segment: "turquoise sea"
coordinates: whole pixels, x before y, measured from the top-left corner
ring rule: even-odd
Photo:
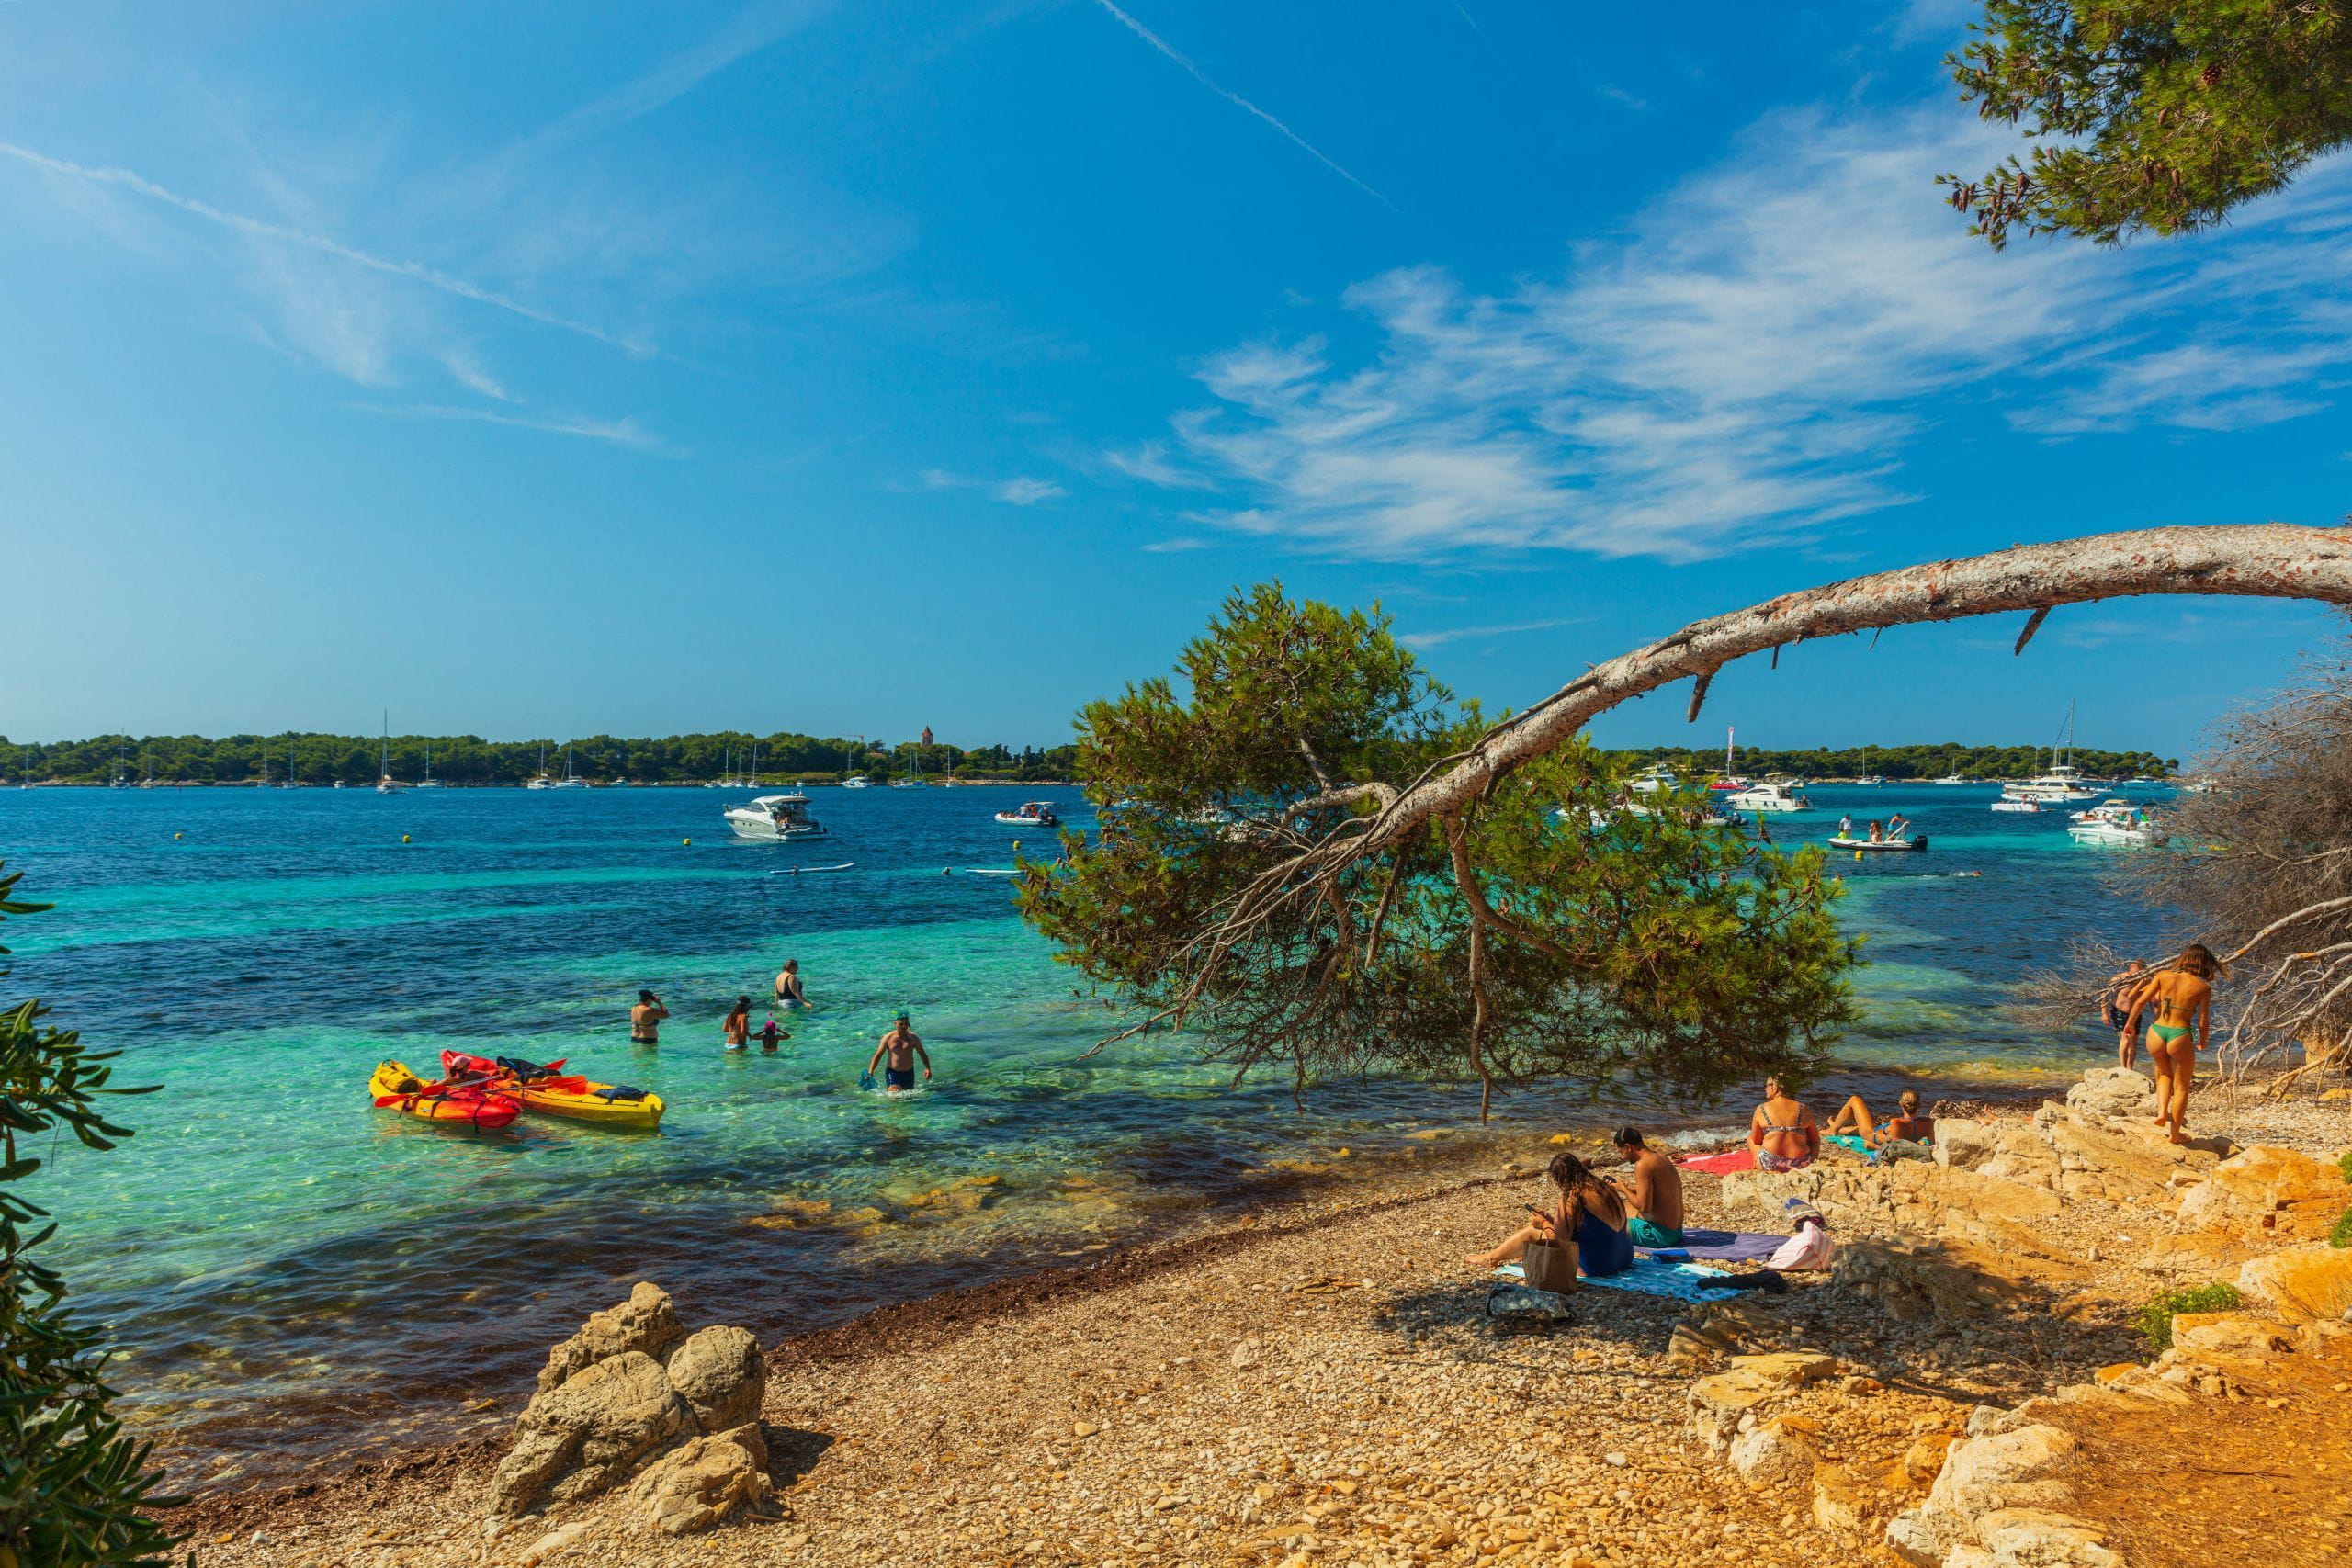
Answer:
[[[250,1476],[369,1441],[429,1440],[505,1418],[547,1345],[639,1277],[664,1282],[697,1321],[737,1321],[774,1338],[949,1286],[1078,1256],[1206,1210],[1260,1201],[1314,1164],[1342,1173],[1426,1147],[1408,1133],[1476,1124],[1475,1089],[1418,1083],[1336,1083],[1297,1105],[1279,1080],[1235,1086],[1165,1036],[1082,1055],[1112,1021],[1013,916],[1005,883],[965,869],[1010,866],[1015,832],[990,818],[1025,793],[1050,799],[1078,825],[1091,819],[1073,789],[816,790],[828,841],[790,847],[733,840],[718,812],[749,794],[700,789],[369,791],[0,789],[0,855],[55,912],[6,922],[17,968],[5,994],[44,997],[61,1025],[125,1051],[118,1082],[163,1084],[160,1094],[118,1102],[138,1136],[102,1157],[62,1145],[33,1191],[62,1222],[54,1249],[85,1313],[112,1324],[133,1418],[165,1437],[179,1481]],[[2109,892],[2102,874],[2119,852],[2071,843],[2061,814],[1994,816],[1989,787],[1815,787],[1816,812],[1773,822],[1776,840],[1826,837],[1841,809],[1862,820],[1901,807],[1932,838],[1929,852],[1849,862],[1845,919],[1869,939],[1861,1024],[1841,1048],[1853,1071],[1816,1098],[1911,1075],[1940,1082],[2072,1073],[2109,1048],[2094,1026],[2065,1041],[2026,1036],[1986,1004],[2085,930],[2154,941],[2158,923]],[[658,1135],[619,1134],[528,1117],[503,1134],[453,1132],[373,1109],[365,1082],[384,1057],[431,1071],[444,1048],[569,1061],[593,1077],[658,1090],[671,1108]],[[776,1055],[722,1054],[719,1020],[739,992],[762,1005],[784,958],[797,957],[815,1005]],[[937,1080],[895,1102],[857,1087],[873,1042],[903,1006],[933,1051]],[[1619,1115],[1535,1091],[1499,1101],[1504,1134],[1600,1124]],[[629,1045],[626,1013],[639,986],[659,989],[673,1012],[658,1052]],[[1740,1109],[1632,1106],[1661,1125],[1738,1121]],[[831,1205],[829,1213],[769,1225],[782,1200]],[[776,877],[772,870],[846,862],[846,873]]]

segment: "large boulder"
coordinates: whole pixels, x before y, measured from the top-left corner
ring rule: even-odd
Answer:
[[[658,1533],[676,1536],[714,1529],[742,1509],[758,1506],[768,1497],[768,1454],[763,1429],[754,1422],[723,1432],[693,1438],[650,1466],[631,1487],[631,1500],[639,1506],[644,1525]]]
[[[591,1495],[620,1482],[643,1457],[695,1428],[691,1410],[671,1384],[660,1364],[642,1352],[630,1350],[595,1361],[557,1387],[535,1395],[517,1424],[515,1442],[492,1478],[492,1509],[500,1514],[517,1515],[545,1498],[560,1502]]]
[[[1887,1544],[1903,1559],[1922,1568],[1939,1568],[1963,1547],[1990,1553],[1994,1562],[2066,1563],[2075,1559],[2002,1556],[2003,1545],[1984,1537],[1983,1527],[1997,1516],[2019,1509],[2037,1510],[2055,1521],[2069,1495],[2059,1476],[2068,1468],[2079,1446],[2070,1434],[2049,1425],[2002,1417],[1984,1424],[1987,1429],[1951,1447],[1926,1501],[1894,1519],[1886,1532]],[[2005,1521],[2003,1530],[2016,1530],[2018,1521]]]
[[[1734,1438],[1727,1453],[1728,1461],[1744,1481],[1781,1491],[1798,1491],[1809,1485],[1819,1456],[1802,1427],[1788,1418],[1770,1419]]]
[[[686,1336],[668,1293],[649,1281],[639,1281],[625,1303],[591,1314],[579,1331],[551,1349],[547,1363],[538,1375],[537,1389],[543,1393],[555,1389],[592,1364],[631,1350],[658,1359]]]
[[[2250,1238],[2294,1241],[2322,1239],[2352,1201],[2352,1191],[2338,1170],[2294,1149],[2256,1145],[2216,1164],[2203,1180],[2182,1195],[2178,1215],[2190,1226],[2221,1230]]]
[[[2151,1122],[2103,1119],[2045,1105],[2036,1113],[2033,1125],[2057,1154],[2062,1172],[2057,1188],[2068,1198],[2100,1198],[2118,1202],[2138,1202],[2198,1179],[2219,1163],[2219,1155],[2201,1147],[2172,1145],[2166,1133]]]
[[[2270,1304],[2281,1317],[2291,1323],[2344,1321],[2352,1312],[2352,1250],[2324,1247],[2268,1254],[2245,1263],[2236,1280],[2241,1291]]]
[[[691,1407],[699,1428],[707,1433],[720,1432],[757,1419],[765,1391],[765,1368],[754,1336],[741,1327],[716,1325],[701,1329],[684,1340],[670,1356],[665,1368],[671,1384]]]
[[[2068,1091],[2064,1100],[2069,1109],[2091,1116],[2153,1119],[2157,1110],[2153,1078],[2133,1069],[2097,1067],[2088,1069]]]
[[[1977,1317],[2018,1301],[2030,1286],[2017,1270],[2017,1259],[1957,1239],[1924,1240],[1905,1237],[1849,1243],[1840,1250],[1832,1275],[1834,1282],[1878,1301],[1893,1319],[1905,1322],[1925,1319],[1957,1320]]]

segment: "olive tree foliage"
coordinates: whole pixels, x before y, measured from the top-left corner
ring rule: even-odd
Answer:
[[[2216,735],[2206,793],[2187,795],[2165,814],[2165,847],[2132,855],[2120,868],[2122,884],[2153,906],[2179,912],[2178,945],[2201,941],[2233,967],[2230,979],[2216,989],[2214,1038],[2233,1070],[2245,1071],[2301,1054],[2302,1063],[2268,1080],[2273,1092],[2284,1092],[2307,1075],[2352,1069],[2352,658],[2340,649],[2308,664],[2301,683],[2226,722]],[[2129,957],[2161,969],[2175,951],[2125,954],[2102,942],[2081,947],[2067,968],[2038,976],[2029,984],[2026,1007],[2042,1023],[2078,1022]]]
[[[1238,1071],[1279,1063],[1297,1085],[1374,1068],[1505,1085],[1557,1077],[1594,1089],[1631,1074],[1650,1087],[1707,1091],[1766,1071],[1809,1071],[1850,1010],[1843,977],[1856,954],[1829,915],[1838,888],[1815,850],[1786,855],[1713,819],[1694,795],[1628,797],[1623,772],[1578,739],[1370,852],[1290,879],[1277,870],[1329,838],[1365,827],[1397,793],[1385,780],[1423,778],[1459,758],[1490,727],[1421,671],[1381,615],[1290,601],[1275,584],[1234,595],[1180,660],[1181,682],[1156,678],[1084,709],[1079,723],[1079,772],[1102,823],[1096,843],[1068,836],[1062,863],[1025,867],[1022,909],[1069,963],[1142,1016],[1114,1039],[1160,1024],[1185,1026],[1207,1055]]]
[[[0,1010],[0,1568],[101,1568],[161,1562],[174,1541],[147,1514],[180,1501],[161,1495],[147,1446],[126,1436],[108,1406],[114,1392],[103,1382],[107,1359],[98,1331],[72,1320],[65,1307],[66,1282],[33,1255],[55,1232],[44,1211],[23,1195],[22,1185],[44,1162],[20,1150],[19,1143],[62,1128],[88,1149],[105,1151],[130,1133],[98,1112],[97,1096],[145,1092],[108,1088],[111,1053],[85,1050],[74,1032],[43,1025],[44,1007],[28,999]],[[49,908],[13,897],[21,874],[0,874],[0,920]],[[6,948],[0,947],[0,976],[6,975]]]
[[[2039,143],[2023,163],[2013,156],[1975,181],[1944,175],[1953,207],[1973,219],[1970,231],[2003,247],[2012,233],[2071,235],[2113,244],[2143,231],[2166,236],[2210,228],[2241,202],[2281,188],[2303,164],[2352,137],[2352,30],[2345,0],[1987,0],[1972,42],[1948,61],[1962,95],[1984,118],[2016,124]]]

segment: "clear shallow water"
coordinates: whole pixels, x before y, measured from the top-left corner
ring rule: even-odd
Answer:
[[[63,1223],[56,1250],[85,1312],[114,1323],[136,1417],[186,1435],[186,1474],[318,1452],[363,1422],[379,1440],[447,1436],[474,1393],[510,1394],[552,1340],[640,1276],[663,1281],[699,1320],[741,1321],[770,1337],[1088,1247],[1204,1208],[1251,1201],[1294,1164],[1405,1155],[1410,1131],[1475,1122],[1475,1092],[1430,1084],[1338,1084],[1297,1108],[1280,1082],[1235,1087],[1169,1040],[1131,1042],[1081,1060],[1107,1021],[1012,914],[1003,881],[940,871],[1011,864],[1013,831],[989,820],[1014,791],[816,791],[829,841],[792,847],[736,842],[717,814],[746,793],[701,790],[368,792],[0,790],[0,853],[56,911],[7,923],[18,966],[7,992],[49,999],[60,1024],[126,1051],[118,1081],[166,1087],[119,1105],[139,1135],[103,1158],[65,1147],[34,1187]],[[1823,811],[1774,822],[1781,840],[1826,837],[1841,808],[1864,820],[1900,807],[1933,837],[1929,853],[1848,861],[1847,922],[1868,938],[1862,1021],[1843,1048],[1857,1074],[2021,1078],[2077,1069],[2107,1048],[2094,1028],[2069,1041],[2027,1038],[1986,1005],[2084,930],[2154,937],[2154,922],[2104,891],[2098,873],[2118,852],[2071,844],[2061,815],[1995,816],[1988,787],[1814,789]],[[506,1134],[457,1134],[372,1109],[365,1078],[388,1055],[431,1073],[443,1048],[570,1060],[594,1077],[659,1090],[671,1108],[660,1135],[630,1135],[527,1117]],[[784,957],[798,957],[817,1011],[783,1018],[794,1036],[776,1055],[722,1054],[718,1021],[738,992],[763,1002]],[[910,1010],[940,1069],[926,1092],[894,1102],[855,1088],[876,1038],[898,1007]],[[1599,1122],[1552,1094],[1504,1098],[1503,1131]],[[640,984],[660,989],[673,1013],[658,1053],[628,1043],[626,1012]],[[782,1198],[832,1205],[815,1224],[762,1226]],[[846,874],[778,878],[772,868],[846,862]],[[1087,819],[1076,791],[1036,789],[1073,818]]]

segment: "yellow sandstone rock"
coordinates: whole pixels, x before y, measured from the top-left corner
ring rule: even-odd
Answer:
[[[2290,1323],[2341,1320],[2352,1306],[2352,1250],[2324,1247],[2258,1257],[2243,1267],[2236,1282],[2242,1291],[2270,1304]]]

